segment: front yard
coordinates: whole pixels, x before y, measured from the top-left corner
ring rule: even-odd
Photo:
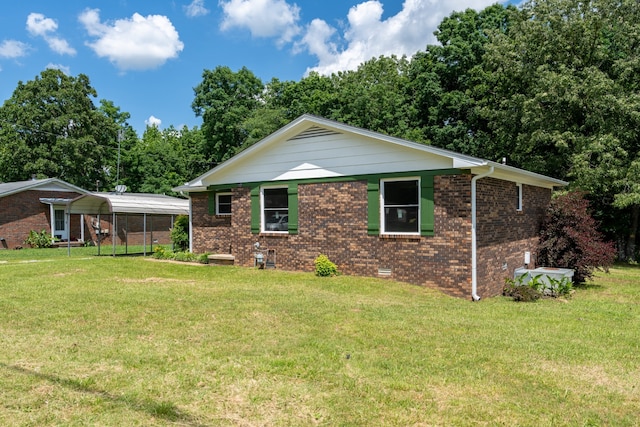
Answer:
[[[0,426],[105,425],[255,426],[260,425],[525,425],[638,425],[640,395],[640,268],[618,266],[567,301],[544,300],[534,303],[516,303],[502,297],[473,302],[448,297],[430,289],[383,280],[348,277],[317,278],[313,274],[156,262],[140,257],[96,257],[85,251],[66,258],[66,249],[0,251]]]

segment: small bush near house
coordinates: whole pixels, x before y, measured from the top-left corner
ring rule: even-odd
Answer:
[[[53,236],[43,229],[40,233],[34,230],[30,231],[28,236],[23,243],[29,245],[33,248],[48,248],[52,247]]]
[[[200,254],[196,254],[186,251],[180,252],[176,252],[168,250],[161,246],[157,246],[154,250],[153,257],[157,259],[162,259],[178,261],[185,262],[197,262],[203,264],[209,264],[208,253]]]
[[[589,203],[583,196],[582,192],[569,192],[554,198],[551,202],[542,225],[537,253],[538,264],[549,267],[555,267],[570,268],[574,270],[574,282],[580,284],[593,277],[594,271],[600,268],[607,270],[613,263],[615,259],[615,247],[613,243],[604,241],[604,236],[598,231],[596,222],[589,213]]]
[[[543,294],[535,287],[523,282],[523,275],[516,279],[506,279],[504,288],[503,289],[503,295],[510,297],[517,302],[533,302],[539,300]]]
[[[189,220],[188,216],[184,215],[178,215],[175,220],[173,227],[171,230],[170,236],[173,243],[176,251],[187,251],[189,247]]]
[[[321,254],[314,260],[315,268],[315,275],[322,277],[334,276],[338,274],[337,266],[331,261],[329,259],[326,255]]]

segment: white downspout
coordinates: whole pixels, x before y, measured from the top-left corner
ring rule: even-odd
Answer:
[[[477,227],[477,218],[476,195],[476,186],[477,180],[484,178],[490,175],[494,172],[494,166],[491,166],[488,172],[472,177],[471,186],[471,191],[472,205],[471,207],[472,223],[472,297],[473,301],[478,301],[482,298],[477,293],[477,235],[476,231]]]

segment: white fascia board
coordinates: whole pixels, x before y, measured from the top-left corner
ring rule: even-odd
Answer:
[[[494,167],[495,170],[491,177],[508,181],[524,184],[553,189],[555,187],[563,187],[568,185],[568,182],[533,172],[502,164],[490,161],[486,161],[485,165],[480,167],[474,167],[470,169],[473,174],[480,174],[486,172],[490,167]]]

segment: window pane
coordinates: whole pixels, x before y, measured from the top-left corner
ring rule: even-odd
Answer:
[[[54,211],[55,215],[55,226],[57,231],[64,231],[65,229],[65,215],[64,210],[56,210]]]
[[[384,190],[385,206],[394,205],[418,205],[418,184],[416,180],[412,180],[410,181],[390,181],[384,182]]]
[[[218,195],[218,202],[217,206],[218,210],[218,214],[231,214],[231,195],[221,194],[222,195]]]
[[[284,210],[277,210],[273,211],[269,210],[270,211],[265,211],[265,229],[268,231],[288,231],[288,211]]]
[[[388,207],[384,208],[385,232],[398,233],[418,233],[418,207],[415,206],[411,207]]]
[[[264,208],[288,208],[288,193],[286,188],[278,188],[276,189],[264,189]]]

